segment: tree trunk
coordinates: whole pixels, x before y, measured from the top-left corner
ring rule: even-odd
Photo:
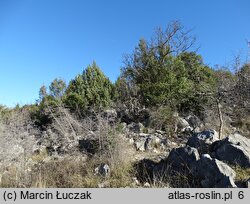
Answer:
[[[217,100],[217,107],[219,118],[219,139],[222,139],[223,133],[223,118],[221,108],[220,100],[218,98]]]

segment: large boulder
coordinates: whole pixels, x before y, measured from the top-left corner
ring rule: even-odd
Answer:
[[[230,135],[222,140],[218,141],[213,144],[213,149],[214,155],[217,159],[233,164],[240,165],[238,166],[249,168],[250,166],[250,139],[244,137],[239,134],[235,133],[235,134]]]
[[[194,134],[192,137],[191,136],[186,144],[192,147],[197,148],[200,154],[208,153],[209,152],[209,148],[212,143],[219,140],[219,138],[218,134],[215,130],[212,129],[206,130],[199,133]]]
[[[159,162],[144,158],[144,159],[141,160],[135,163],[133,167],[134,167],[136,178],[138,179],[139,183],[143,183],[148,182],[153,183],[158,177],[160,175],[166,170],[164,163],[165,162],[159,161]]]
[[[201,186],[205,188],[221,188],[236,187],[235,183],[234,182],[235,175],[236,175],[233,169],[231,168],[226,164],[216,159],[213,159],[207,154],[201,156],[201,159],[197,162],[196,169],[194,172],[194,177],[199,180],[200,180]]]
[[[175,171],[181,171],[192,170],[194,166],[195,167],[197,162],[200,158],[199,154],[196,148],[190,147],[191,146],[187,146],[185,147],[181,147],[172,149],[167,159],[167,163],[169,167]]]

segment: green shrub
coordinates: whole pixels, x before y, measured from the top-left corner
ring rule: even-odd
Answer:
[[[96,64],[95,62],[90,66],[89,66],[84,70],[82,74],[77,76],[75,79],[70,82],[68,88],[67,86],[66,94],[63,101],[69,108],[73,110],[80,109],[85,111],[89,108],[96,109],[109,106],[111,102],[114,95],[114,88],[111,82],[104,74]]]
[[[194,52],[179,48],[182,47],[186,47],[189,42],[184,41],[190,38],[189,36],[178,35],[183,32],[183,27],[177,22],[169,25],[165,33],[161,31],[154,37],[155,41],[150,42],[150,43],[143,39],[139,43],[135,50],[125,62],[125,66],[123,69],[122,76],[131,87],[138,87],[138,92],[137,96],[140,100],[141,104],[147,107],[169,106],[173,109],[189,111],[193,110],[197,107],[201,108],[206,101],[205,95],[201,95],[201,93],[213,91],[215,84],[214,71],[203,63],[202,57]],[[186,42],[183,44],[177,45],[181,42]]]

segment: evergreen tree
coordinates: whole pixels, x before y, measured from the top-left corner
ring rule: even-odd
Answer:
[[[215,82],[212,69],[203,64],[201,56],[198,55],[194,52],[187,51],[193,44],[192,38],[183,29],[177,21],[168,26],[165,32],[159,30],[154,40],[150,43],[143,39],[139,43],[132,55],[126,58],[122,76],[126,79],[127,83],[132,84],[139,88],[139,96],[141,99],[141,103],[149,107],[166,105],[178,109],[186,109],[201,105],[205,101],[204,98],[199,95],[202,91],[212,90]]]
[[[39,99],[41,103],[47,95],[47,90],[46,86],[43,85],[40,89],[39,92]]]
[[[64,94],[64,93],[66,89],[66,85],[65,81],[61,80],[63,79],[56,79],[58,78],[54,79],[49,87],[50,93],[51,96],[57,100],[60,100]]]
[[[70,82],[68,87],[66,91],[66,95],[64,99],[65,104],[69,107],[74,110],[79,109],[85,110],[89,108],[99,108],[108,106],[111,102],[114,95],[114,88],[111,82],[104,74],[96,64],[94,61],[93,64],[85,69],[82,74],[78,75],[75,79]]]

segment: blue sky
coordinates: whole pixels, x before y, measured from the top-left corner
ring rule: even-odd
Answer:
[[[226,65],[231,63],[234,55],[240,53],[245,57],[248,51],[246,39],[250,40],[250,0],[244,0],[116,0],[35,0],[0,0],[0,103],[9,106],[19,104],[33,103],[38,97],[39,88],[44,84],[48,86],[54,78],[62,78],[68,82],[95,60],[107,76],[114,82],[120,72],[124,54],[131,53],[141,37],[150,40],[156,27],[165,27],[171,20],[180,20],[185,27],[193,29],[193,33],[197,38],[197,45],[201,47],[198,52],[203,56],[204,62],[213,67],[215,64]]]

